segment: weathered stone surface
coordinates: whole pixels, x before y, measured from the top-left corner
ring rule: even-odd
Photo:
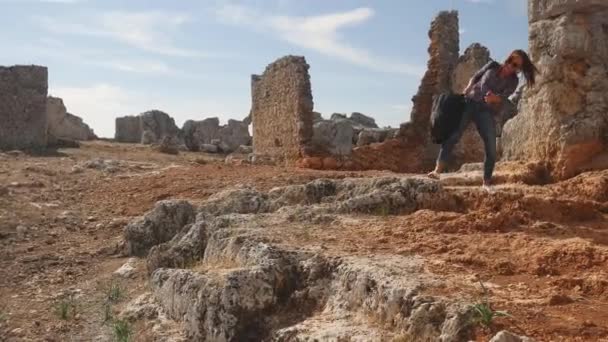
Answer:
[[[352,112],[354,113],[351,113],[350,120],[358,125],[368,128],[378,128],[378,126],[375,121],[375,119],[369,116],[367,116],[361,113],[356,112]]]
[[[47,102],[47,129],[48,145],[55,145],[58,139],[63,139],[79,141],[83,141],[95,139],[97,138],[91,128],[84,123],[82,119],[67,112],[66,108],[61,98],[48,97]]]
[[[324,120],[321,113],[315,112],[313,112],[313,122],[315,122],[319,121]]]
[[[124,235],[126,243],[126,251],[128,255],[137,256],[141,256],[145,255],[151,247],[170,240],[185,226],[193,221],[195,216],[194,209],[191,204],[185,201],[169,201],[158,202],[153,210],[148,213],[143,217],[129,224],[124,231]]]
[[[137,116],[128,116],[117,118],[116,123],[115,140],[119,142],[149,144],[155,144],[160,143],[165,136],[178,141],[183,139],[180,129],[175,125],[175,121],[168,114],[158,110],[153,110],[142,113]]]
[[[142,131],[142,143],[145,144],[159,143],[166,137],[178,139],[181,134],[180,130],[176,125],[174,119],[169,116],[168,114],[158,110],[152,110],[147,112],[140,114]],[[144,141],[143,136],[144,132],[148,132],[152,138],[151,141]]]
[[[533,342],[534,340],[530,338],[516,335],[508,331],[504,330],[502,331],[501,331],[490,340],[490,342]]]
[[[11,67],[0,67],[0,150],[29,149],[40,149],[47,147],[47,119],[46,108],[48,85],[48,71],[46,67],[36,66],[15,66]]]
[[[356,143],[358,147],[368,145],[374,143],[380,143],[385,141],[385,140],[394,138],[395,134],[397,133],[398,129],[364,129],[359,132],[358,138]]]
[[[219,123],[219,118],[214,117],[199,121],[187,120],[182,129],[185,143],[189,150],[198,152],[203,144],[212,144],[211,140],[218,139],[220,126]]]
[[[309,67],[304,57],[286,56],[269,65],[262,76],[252,76],[252,107],[251,112],[253,124],[253,145],[256,155],[267,155],[276,159],[281,159],[293,164],[302,154],[302,150],[310,144],[312,138],[313,108],[313,102],[310,79],[308,72]]]
[[[327,339],[363,341],[375,336],[380,340],[392,340],[398,336],[406,336],[412,340],[430,340],[459,341],[471,338],[471,311],[463,304],[419,294],[421,288],[442,284],[437,277],[427,272],[423,259],[409,256],[385,255],[380,258],[352,256],[338,258],[291,248],[287,250],[269,243],[257,234],[273,226],[298,222],[332,222],[334,213],[396,213],[428,208],[444,210],[457,204],[448,198],[439,183],[423,179],[376,178],[339,180],[319,179],[309,183],[276,188],[266,193],[246,188],[238,188],[215,195],[202,205],[195,220],[183,225],[171,239],[152,248],[147,259],[154,296],[168,316],[182,322],[189,341],[304,340],[323,337]],[[370,320],[383,322],[382,326],[364,323]],[[149,311],[152,317],[157,310],[141,310],[143,315]]]
[[[123,117],[116,118],[115,123],[115,140],[119,142],[130,143],[140,143],[142,138],[142,132],[141,121],[139,117],[135,116],[127,116]]]
[[[608,53],[608,2],[602,1],[533,0],[529,4],[530,25],[529,29],[530,55],[542,74],[534,87],[528,87],[520,103],[520,113],[506,124],[501,142],[504,160],[542,160],[548,163],[555,179],[568,178],[587,168],[587,164],[599,155],[607,153],[608,139],[608,69]]]
[[[346,156],[351,154],[353,143],[352,145],[354,131],[350,122],[346,120],[341,120],[335,121],[329,120],[317,121],[313,126],[313,134],[312,143],[316,151],[322,151],[331,155],[338,156]]]
[[[242,145],[251,145],[251,141],[252,139],[249,133],[247,125],[240,121],[234,120],[229,120],[227,125],[220,127],[218,133],[218,137],[222,143],[221,148],[222,152],[227,153],[233,152],[237,149]]]
[[[176,155],[179,154],[179,144],[178,140],[174,137],[166,136],[164,136],[158,145],[155,146],[155,148],[158,152],[172,155]]]

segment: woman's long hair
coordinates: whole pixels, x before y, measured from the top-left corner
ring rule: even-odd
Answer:
[[[532,62],[529,56],[525,51],[519,49],[513,51],[506,60],[505,63],[506,64],[511,62],[514,55],[520,56],[522,60],[521,70],[529,86],[533,86],[535,83],[536,74],[540,72],[538,70]]]

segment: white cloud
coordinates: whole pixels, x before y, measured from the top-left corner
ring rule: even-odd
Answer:
[[[371,8],[359,8],[346,12],[304,17],[280,16],[261,13],[252,8],[244,6],[227,4],[219,7],[216,12],[217,17],[224,23],[243,26],[254,29],[258,28],[276,34],[280,39],[296,46],[316,51],[330,57],[334,57],[360,66],[369,68],[377,71],[401,73],[419,77],[424,73],[424,66],[414,65],[392,61],[382,57],[374,55],[362,48],[353,47],[342,39],[341,30],[346,27],[358,25],[368,20],[375,14]]]
[[[190,21],[190,17],[183,14],[168,13],[156,11],[140,12],[129,12],[113,11],[103,13],[71,23],[48,16],[37,17],[33,19],[45,29],[50,32],[58,34],[71,34],[113,39],[135,48],[162,55],[188,57],[207,57],[210,55],[195,50],[177,47],[173,38],[179,34],[181,26]]]
[[[462,35],[466,33],[467,31],[468,30],[464,28],[460,28],[462,29],[459,29],[459,34]]]

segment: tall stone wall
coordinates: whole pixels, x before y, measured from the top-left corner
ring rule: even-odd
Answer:
[[[96,138],[95,134],[89,126],[85,124],[81,118],[67,112],[66,108],[62,99],[54,97],[48,97],[47,102],[47,128],[48,144],[52,145],[56,143],[58,139],[64,139],[82,141],[91,140]]]
[[[554,178],[559,179],[570,177],[592,165],[595,159],[607,154],[608,138],[608,0],[530,0],[528,4],[529,14],[529,48],[532,60],[543,74],[538,78],[536,86],[527,88],[520,104],[520,113],[505,125],[502,141],[503,158],[507,160],[539,160],[547,162]]]
[[[432,144],[430,140],[429,128],[433,97],[442,92],[450,91],[453,71],[458,61],[459,53],[459,40],[458,11],[444,11],[439,13],[432,22],[428,35],[430,39],[429,56],[426,73],[423,77],[417,93],[412,99],[413,103],[410,122],[402,125],[395,139],[390,139],[382,143],[359,147],[354,150],[352,155],[354,167],[360,169],[384,169],[402,172],[419,172],[430,169],[434,166],[438,151],[438,146]]]
[[[123,117],[116,118],[115,123],[115,139],[117,142],[130,143],[141,143],[142,131],[141,121],[139,116],[125,116]]]
[[[21,149],[39,149],[47,146],[47,125],[46,106],[48,86],[48,71],[46,67],[36,66],[14,66],[12,67],[0,67],[0,150]]]
[[[308,65],[304,57],[286,56],[268,65],[262,76],[252,75],[252,104],[251,113],[253,129],[253,148],[255,154],[267,156],[276,160],[283,160],[292,163],[306,153],[312,137],[313,109],[313,102]]]

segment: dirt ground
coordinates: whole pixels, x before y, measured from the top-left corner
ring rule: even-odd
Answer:
[[[300,184],[319,178],[369,177],[394,174],[386,172],[327,172],[280,167],[225,164],[221,158],[186,152],[176,156],[159,154],[144,146],[91,141],[78,149],[66,149],[46,156],[30,156],[19,153],[0,153],[0,341],[93,341],[105,328],[105,301],[112,290],[111,273],[128,260],[120,255],[123,228],[133,218],[150,210],[156,201],[175,198],[200,202],[216,192],[241,184],[247,184],[262,190],[289,184]],[[451,280],[446,287],[428,289],[429,294],[464,297],[474,302],[480,299],[479,279],[488,287],[490,301],[495,309],[507,311],[511,316],[496,319],[494,327],[477,331],[480,342],[502,328],[543,341],[608,341],[608,171],[584,174],[562,183],[541,186],[507,182],[499,186],[500,197],[484,194],[475,186],[446,181],[445,185],[457,193],[469,209],[461,214],[423,210],[410,215],[363,215],[331,225],[311,224],[303,229],[271,232],[286,243],[320,247],[332,253],[370,255],[395,254],[420,255],[431,261],[429,270]],[[147,287],[145,274],[140,274],[121,285],[124,299],[133,298]],[[71,299],[67,320],[60,316],[66,297]],[[146,341],[145,334],[141,332],[134,340]]]

